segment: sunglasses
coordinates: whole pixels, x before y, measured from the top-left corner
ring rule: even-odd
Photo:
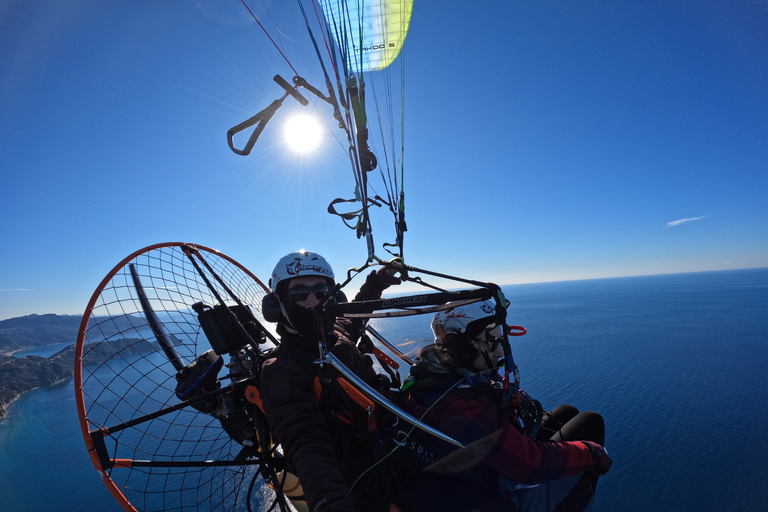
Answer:
[[[497,350],[503,339],[503,327],[500,325],[491,325],[484,330],[477,338],[479,341],[483,341],[487,342],[490,346],[490,352]]]
[[[295,302],[300,302],[306,300],[308,297],[310,292],[313,293],[318,300],[322,300],[330,291],[329,285],[324,283],[320,283],[312,286],[298,284],[288,289],[287,293],[290,299]]]

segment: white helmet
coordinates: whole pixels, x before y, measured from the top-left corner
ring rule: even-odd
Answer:
[[[472,337],[480,332],[492,322],[496,312],[496,306],[494,300],[485,300],[441,311],[436,314],[431,324],[432,330],[435,336],[435,343],[441,344],[445,335],[466,334]]]
[[[302,250],[301,251],[290,253],[280,259],[273,270],[269,283],[270,288],[273,293],[276,293],[280,282],[297,277],[316,276],[323,277],[334,282],[334,274],[332,268],[322,256],[316,253]]]

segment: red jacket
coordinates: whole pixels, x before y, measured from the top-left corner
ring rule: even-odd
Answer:
[[[402,399],[402,406],[409,413],[467,446],[469,450],[463,450],[416,431],[411,434],[413,441],[403,446],[409,449],[421,444],[421,450],[432,451],[431,458],[437,460],[430,469],[498,491],[498,475],[520,484],[538,484],[585,472],[597,463],[589,444],[580,441],[555,443],[538,441],[524,434],[514,414],[500,411],[501,389],[485,379],[476,379],[471,387],[451,387],[464,378],[457,374],[434,374],[416,366],[412,370],[416,383]]]

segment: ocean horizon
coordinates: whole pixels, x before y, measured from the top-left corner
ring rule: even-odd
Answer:
[[[563,402],[602,413],[606,421],[606,445],[615,465],[600,481],[594,511],[601,512],[680,511],[760,510],[768,500],[768,471],[763,461],[768,459],[768,445],[751,441],[768,419],[768,386],[765,368],[768,363],[768,268],[760,268],[527,284],[503,286],[503,291],[510,302],[508,323],[527,327],[527,335],[511,339],[513,353],[521,375],[521,387],[550,410]],[[0,423],[0,492],[5,512],[44,510],[89,512],[122,510],[100,480],[87,455],[75,412],[74,380],[25,393],[8,408],[8,414]],[[413,351],[431,340],[430,317],[419,316],[400,321],[384,320],[373,323],[385,337]],[[31,352],[43,356],[51,355],[41,346]],[[40,491],[40,478],[45,480],[45,492]]]

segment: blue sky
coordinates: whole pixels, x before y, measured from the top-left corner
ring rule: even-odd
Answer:
[[[405,153],[407,214],[406,261],[415,266],[500,284],[768,266],[768,5],[765,1],[523,2],[500,0],[445,8],[446,2],[416,0],[405,52]],[[238,0],[208,2],[4,0],[0,5],[0,319],[35,313],[80,314],[102,277],[121,259],[141,247],[164,241],[193,242],[221,250],[266,280],[277,258],[300,247],[323,253],[339,272],[365,262],[366,246],[324,209],[334,197],[351,197],[353,182],[345,151],[331,138],[311,157],[288,152],[273,121],[250,157],[235,156],[226,145],[225,131],[271,103],[281,92],[271,79],[275,73],[290,78],[293,73]],[[322,85],[318,66],[293,2],[253,0],[247,2],[282,44],[293,64],[309,81]],[[378,245],[394,236],[387,217],[373,226]]]

